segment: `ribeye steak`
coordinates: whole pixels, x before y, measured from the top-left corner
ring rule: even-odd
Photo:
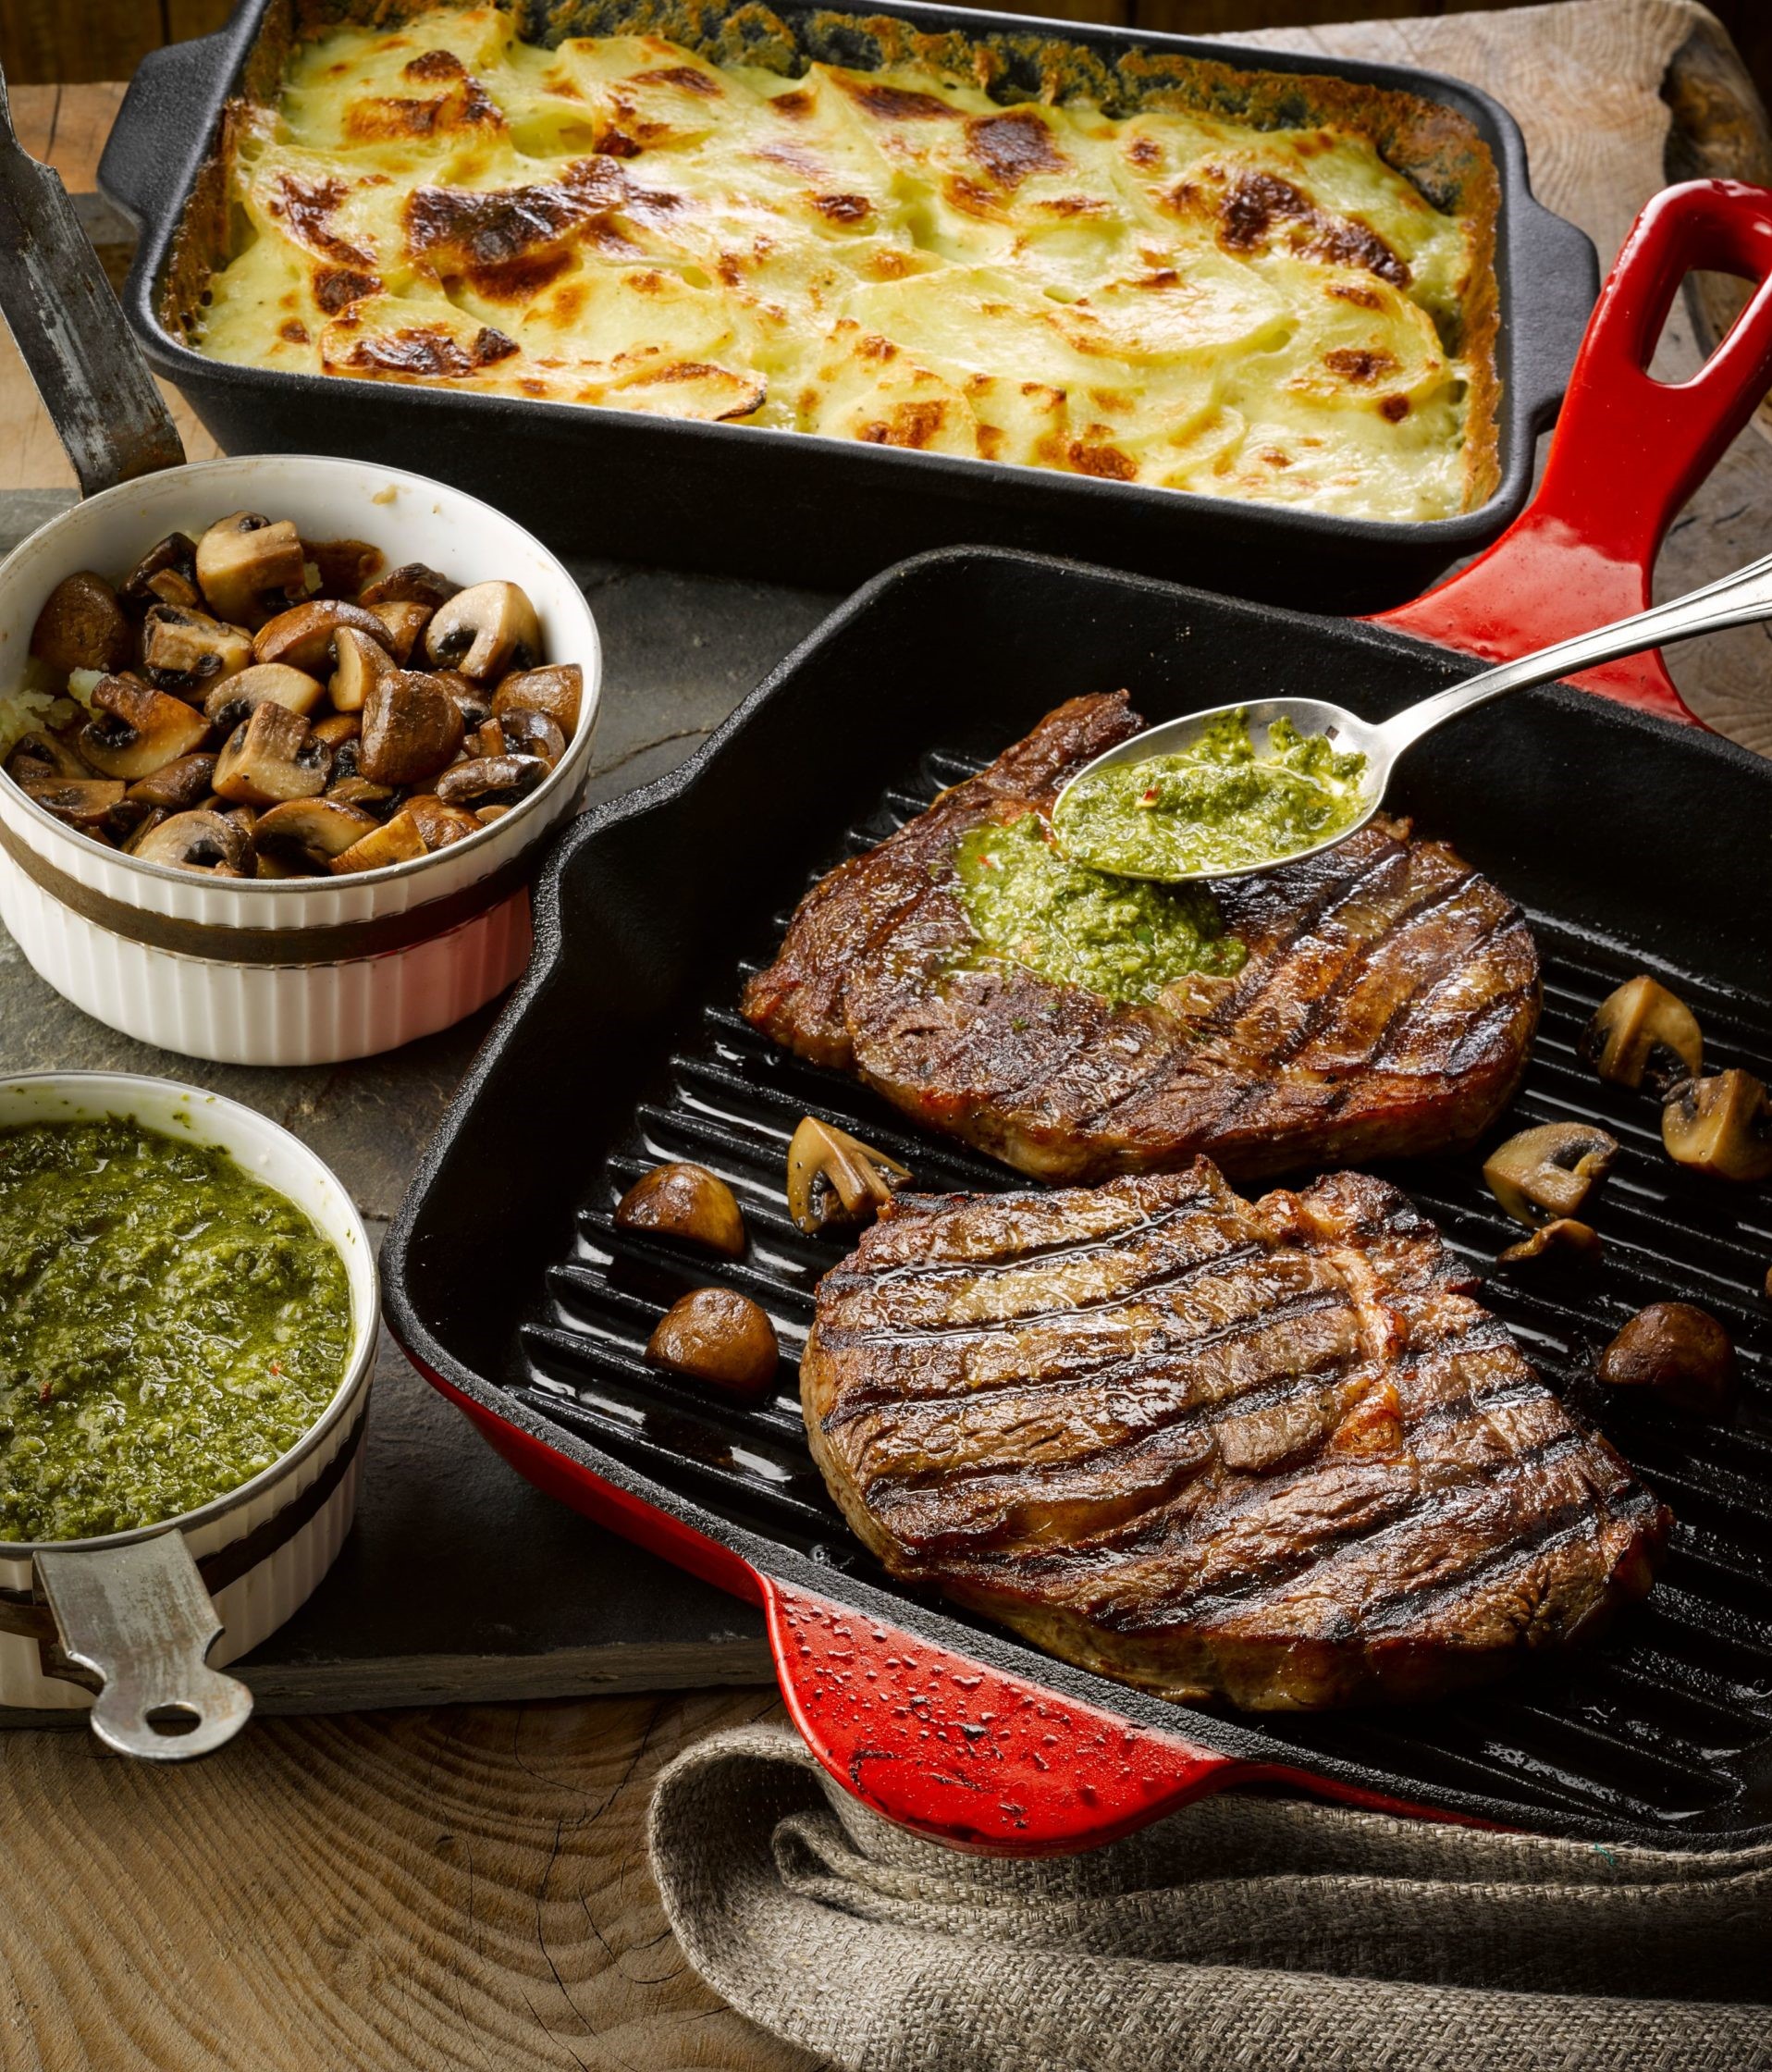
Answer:
[[[1169,1697],[1274,1710],[1434,1695],[1495,1675],[1533,1650],[1562,1647],[1648,1588],[1667,1515],[1606,1442],[1579,1424],[1534,1372],[1428,1222],[1386,1182],[1347,1171],[1249,1203],[1204,1159],[1177,1173],[1121,1178],[1095,1189],[901,1199],[821,1284],[801,1380],[812,1452],[855,1531],[892,1573],[993,1616],[1059,1657]]]
[[[830,872],[801,902],[776,961],[748,983],[743,1009],[753,1024],[804,1058],[853,1072],[920,1123],[954,1135],[1038,1178],[1072,1181],[1180,1166],[1203,1151],[1236,1178],[1462,1145],[1474,1140],[1511,1097],[1523,1068],[1540,1003],[1537,951],[1517,906],[1446,846],[1383,819],[1321,856],[1215,887],[1225,927],[1249,948],[1236,977],[1187,980],[1149,1005],[1125,1005],[979,952],[952,864],[967,830],[1047,805],[1070,773],[1142,726],[1120,694],[1076,698],[881,845]]]

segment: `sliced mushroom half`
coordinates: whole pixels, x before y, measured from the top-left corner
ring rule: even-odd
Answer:
[[[134,803],[172,812],[187,811],[202,804],[212,794],[215,757],[207,753],[192,753],[177,758],[129,787],[128,798]]]
[[[425,653],[438,665],[457,668],[475,682],[496,681],[511,670],[526,671],[541,659],[540,627],[533,604],[520,586],[507,581],[489,581],[461,591],[437,609],[425,631]]]
[[[1534,1260],[1549,1252],[1567,1252],[1577,1255],[1595,1256],[1601,1249],[1602,1241],[1598,1233],[1586,1223],[1575,1218],[1558,1217],[1534,1230],[1531,1236],[1503,1250],[1498,1256],[1498,1264],[1509,1264]]]
[[[20,736],[9,752],[5,765],[7,775],[22,786],[33,781],[87,778],[93,773],[69,745],[55,734],[42,730],[31,730]]]
[[[196,579],[196,543],[181,532],[166,536],[148,551],[118,589],[121,603],[140,612],[160,601],[189,609],[201,609],[203,599]]]
[[[623,1194],[613,1215],[617,1227],[689,1242],[732,1259],[742,1256],[746,1246],[743,1216],[731,1186],[703,1166],[689,1162],[671,1162],[650,1170]]]
[[[65,576],[51,591],[35,622],[30,642],[30,653],[54,669],[68,673],[79,668],[110,672],[122,668],[129,660],[133,646],[132,627],[109,583],[88,570]]]
[[[294,524],[288,520],[273,522],[261,515],[242,511],[228,515],[210,526],[198,541],[195,558],[196,576],[210,611],[234,624],[254,629],[305,596],[306,553]]]
[[[428,854],[481,832],[481,824],[472,813],[446,804],[431,793],[409,796],[402,809],[412,816]]]
[[[424,672],[390,671],[372,684],[362,710],[362,733],[358,749],[358,768],[373,781],[395,785],[423,783],[447,768],[461,744],[463,728],[460,711],[445,689]]]
[[[1598,1008],[1579,1040],[1578,1054],[1606,1080],[1635,1090],[1646,1083],[1663,1099],[1680,1079],[1697,1077],[1702,1069],[1703,1042],[1699,1023],[1685,1003],[1648,975],[1640,975],[1615,990]]]
[[[567,744],[562,730],[549,715],[528,708],[512,708],[505,712],[498,722],[503,749],[512,755],[535,757],[553,767],[564,754]]]
[[[186,702],[155,689],[130,674],[104,677],[92,692],[92,717],[80,732],[80,751],[87,762],[103,775],[132,782],[146,778],[171,762],[194,751],[209,734],[209,722]]]
[[[250,875],[253,858],[252,832],[224,812],[201,809],[177,814],[158,824],[132,852],[142,860],[226,877]]]
[[[260,629],[254,638],[254,654],[260,663],[283,663],[318,677],[327,675],[335,664],[338,635],[346,628],[378,645],[386,645],[387,628],[375,614],[356,605],[331,599],[314,598],[277,615]]]
[[[215,793],[231,802],[252,806],[273,806],[292,799],[314,797],[325,791],[330,771],[331,754],[326,744],[314,737],[304,717],[274,701],[264,703],[235,729],[218,755],[214,779]]]
[[[101,828],[124,797],[126,787],[120,780],[50,778],[26,780],[19,787],[40,807],[69,824],[90,833]]]
[[[1606,1177],[1618,1154],[1618,1140],[1597,1127],[1569,1121],[1542,1125],[1510,1138],[1489,1156],[1483,1168],[1484,1180],[1507,1214],[1532,1228],[1550,1218],[1571,1217],[1583,1207],[1593,1189]]]
[[[383,628],[382,640],[398,663],[404,666],[412,656],[433,614],[433,606],[414,601],[397,602],[391,601],[378,604],[371,609]]]
[[[396,661],[384,643],[352,627],[344,627],[336,635],[334,666],[327,685],[333,706],[340,712],[357,712],[363,709],[375,683],[397,668]]]
[[[324,686],[317,679],[298,669],[279,663],[259,663],[224,680],[203,700],[203,713],[212,724],[230,731],[264,703],[277,703],[305,718],[316,711],[324,697]]]
[[[253,660],[251,636],[244,631],[200,611],[175,605],[156,604],[148,610],[142,625],[142,672],[155,687],[186,696],[201,696],[218,682],[246,670]]]
[[[330,870],[341,874],[370,870],[417,859],[428,854],[420,830],[413,816],[403,808],[331,860]]]
[[[1742,1182],[1759,1182],[1772,1177],[1772,1106],[1763,1081],[1742,1069],[1732,1068],[1717,1075],[1686,1080],[1673,1090],[1662,1112],[1662,1136],[1665,1148],[1678,1163],[1717,1177]]]
[[[292,870],[312,872],[327,871],[335,858],[378,829],[379,824],[369,813],[329,798],[318,797],[286,801],[259,815],[254,833],[261,856]]]
[[[420,603],[435,611],[460,592],[461,586],[445,575],[419,561],[401,565],[364,586],[358,595],[358,602],[372,610],[386,604]]]
[[[554,664],[506,675],[494,695],[491,707],[496,717],[514,709],[526,709],[548,713],[569,739],[576,730],[583,697],[583,671],[577,664]]]
[[[795,1226],[806,1232],[856,1226],[872,1220],[911,1176],[907,1167],[833,1125],[807,1116],[801,1121],[790,1144],[787,1160],[787,1199]]]
[[[537,756],[503,754],[467,760],[447,770],[436,782],[437,796],[447,804],[471,809],[492,806],[511,807],[538,787],[550,772],[550,766]]]

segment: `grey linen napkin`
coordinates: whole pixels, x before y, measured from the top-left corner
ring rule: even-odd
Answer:
[[[763,1726],[718,1733],[680,1757],[658,1780],[648,1831],[653,1868],[678,1942],[699,1975],[751,2020],[853,2072],[1748,2072],[1772,2067],[1772,1847],[1736,1853],[1724,1859],[1452,1828],[1239,1791],[1197,1804],[1113,1846],[1077,1857],[1022,1863],[962,1856],[891,1828],[828,1781],[790,1728]]]

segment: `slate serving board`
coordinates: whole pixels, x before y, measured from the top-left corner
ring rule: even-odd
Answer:
[[[378,1358],[357,1523],[333,1571],[297,1617],[237,1666],[265,1712],[309,1712],[766,1682],[771,1674],[759,1613],[615,1538],[529,1488],[410,1367],[385,1331]],[[426,1138],[497,1010],[376,1060],[304,1069],[243,1068],[183,1058],[123,1038],[65,1002],[40,980],[0,929],[0,1072],[55,1068],[129,1070],[177,1078],[246,1102],[280,1120],[338,1172],[378,1240]],[[573,567],[596,611],[606,651],[605,695],[588,796],[611,798],[675,767],[831,606],[830,597],[773,586],[587,563]],[[61,490],[0,493],[0,554],[73,500]],[[81,1724],[84,1714],[0,1710],[0,1727]]]

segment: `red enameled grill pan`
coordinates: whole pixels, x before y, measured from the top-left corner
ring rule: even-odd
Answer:
[[[830,1773],[884,1816],[958,1846],[1024,1855],[1084,1848],[1227,1784],[1279,1783],[1345,1803],[1573,1834],[1712,1850],[1772,1837],[1772,1351],[1759,1285],[1772,1256],[1772,1213],[1764,1191],[1719,1189],[1661,1156],[1654,1110],[1597,1082],[1573,1060],[1573,1036],[1604,993],[1639,968],[1659,971],[1694,1004],[1712,1057],[1772,1074],[1772,953],[1741,878],[1772,828],[1772,766],[1695,726],[1655,656],[1594,672],[1590,690],[1530,692],[1412,755],[1399,804],[1520,899],[1544,954],[1546,1010],[1526,1084],[1508,1122],[1597,1116],[1623,1141],[1600,1264],[1492,1280],[1483,1299],[1673,1507],[1679,1526],[1663,1578],[1606,1641],[1475,1695],[1383,1711],[1233,1717],[1173,1707],[1065,1665],[888,1579],[847,1534],[806,1454],[791,1371],[818,1280],[844,1247],[796,1233],[781,1204],[782,1151],[801,1113],[821,1113],[903,1156],[925,1188],[1004,1187],[1015,1176],[916,1133],[862,1089],[774,1052],[736,1017],[736,993],[810,877],[880,837],[1071,694],[1126,685],[1149,720],[1246,697],[1317,688],[1376,717],[1477,666],[1446,648],[1503,658],[1644,604],[1654,557],[1672,515],[1772,384],[1772,192],[1704,182],[1661,195],[1640,219],[1594,313],[1538,500],[1487,556],[1415,604],[1372,623],[1323,620],[1003,549],[952,549],[901,565],[867,586],[780,667],[683,769],[575,825],[543,877],[535,960],[433,1142],[382,1254],[390,1321],[413,1362],[535,1486],[699,1575],[763,1606],[786,1707]],[[1733,1332],[1746,1381],[1734,1423],[1702,1425],[1584,1382],[1593,1351],[1642,1303],[1670,1293],[1704,1302]],[[742,1289],[769,1309],[789,1357],[775,1398],[742,1412],[644,1366],[639,1352],[663,1307],[708,1277]],[[614,1227],[609,1211],[633,1178],[662,1157],[695,1157],[732,1181],[754,1239],[744,1263],[702,1265]],[[1744,274],[1757,285],[1748,309],[1698,377],[1665,388],[1643,372],[1676,289],[1692,267]],[[1461,1254],[1488,1271],[1508,1228],[1466,1155],[1393,1168]]]

